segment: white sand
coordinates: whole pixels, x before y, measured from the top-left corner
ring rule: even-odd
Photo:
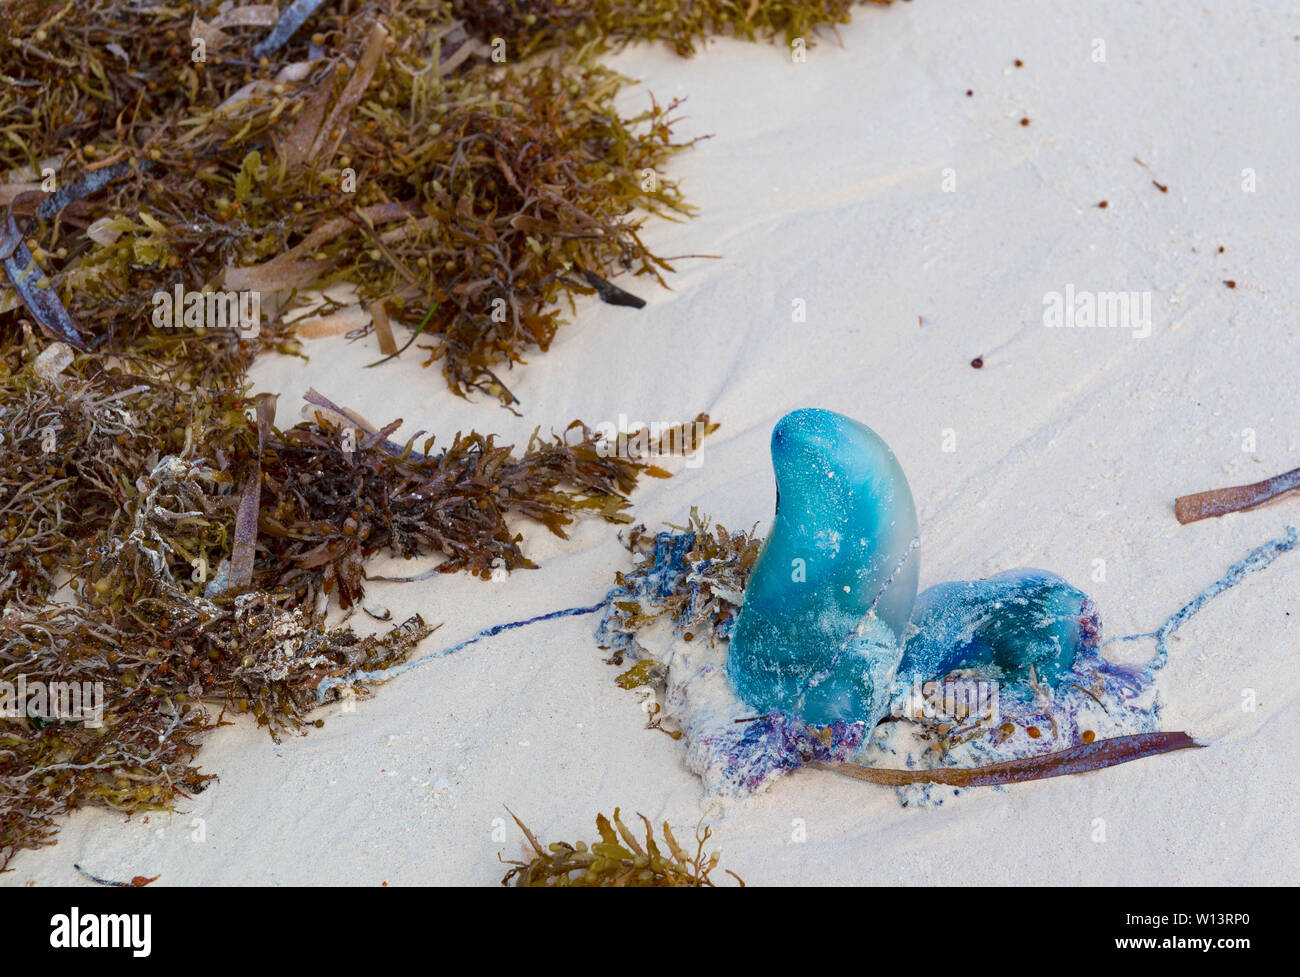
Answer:
[[[1300,521],[1300,501],[1183,527],[1171,515],[1176,494],[1261,478],[1299,465],[1295,177],[1300,37],[1286,0],[1221,5],[1105,0],[1083,8],[1018,0],[923,1],[857,11],[854,23],[792,65],[782,48],[721,41],[690,62],[657,48],[636,48],[614,62],[645,85],[626,94],[628,109],[688,93],[680,135],[714,134],[671,165],[700,217],[684,224],[651,222],[645,240],[660,253],[719,252],[721,261],[683,260],[668,292],[621,278],[650,302],[641,312],[588,303],[551,350],[509,378],[526,416],[456,399],[411,354],[377,372],[357,369],[376,352],[335,338],[311,343],[311,364],[281,357],[257,365],[259,387],[282,392],[280,425],[291,424],[308,385],[377,422],[405,417],[403,433],[479,428],[522,442],[535,425],[560,429],[571,420],[686,420],[705,409],[724,426],[706,445],[703,466],[638,491],[635,514],[650,525],[683,521],[693,503],[731,527],[767,522],[774,504],[766,438],[779,415],[800,405],[833,408],[869,423],[892,445],[908,473],[922,518],[922,585],[1029,564],[1058,571],[1097,599],[1109,634],[1150,629],[1255,545]],[[277,747],[247,721],[212,735],[199,760],[221,779],[175,814],[131,818],[87,810],[66,820],[57,847],[18,856],[3,884],[78,883],[73,861],[110,878],[160,874],[160,883],[495,883],[522,840],[513,825],[493,839],[506,803],[546,840],[591,838],[596,811],[637,810],[689,833],[709,805],[681,761],[681,746],[653,730],[594,645],[590,616],[517,630],[396,678],[350,713],[324,709],[325,728]],[[1298,868],[1293,780],[1300,761],[1293,721],[1300,698],[1300,554],[1292,553],[1214,603],[1180,634],[1160,681],[1167,729],[1186,729],[1213,746],[1082,776],[967,794],[936,809],[901,808],[892,791],[809,770],[710,815],[725,864],[753,883],[1283,882]],[[600,599],[625,557],[610,526],[588,522],[567,543],[534,529],[528,550],[543,568],[496,585],[459,577],[370,591],[400,619],[414,610],[446,624],[421,650],[437,650],[492,624]],[[1079,291],[1151,290],[1154,328],[1143,341],[1122,330],[1044,329],[1042,296],[1071,282]],[[791,322],[793,300],[806,300],[807,322]],[[1254,168],[1258,191],[1242,192],[1243,168]],[[1106,41],[1106,63],[1091,60],[1094,37]],[[946,167],[956,170],[956,192],[941,192]],[[1242,711],[1244,689],[1258,693],[1258,710]],[[941,451],[944,429],[955,432],[956,451]]]

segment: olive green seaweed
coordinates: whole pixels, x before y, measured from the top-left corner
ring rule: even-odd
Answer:
[[[620,809],[616,808],[612,820],[601,814],[597,815],[598,842],[557,842],[546,845],[510,810],[511,816],[524,834],[533,855],[528,861],[506,861],[511,867],[502,880],[502,884],[522,887],[715,887],[710,875],[718,866],[721,855],[717,852],[706,855],[704,849],[713,832],[702,820],[696,829],[696,851],[692,854],[677,842],[667,821],[662,824],[663,849],[656,841],[652,824],[644,815],[639,815],[645,827],[644,843],[621,820]],[[744,888],[744,880],[729,870],[723,870]]]

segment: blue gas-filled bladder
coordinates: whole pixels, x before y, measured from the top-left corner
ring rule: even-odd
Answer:
[[[841,721],[878,723],[900,683],[931,680],[963,668],[1000,683],[1013,694],[1027,694],[1034,683],[1053,687],[1071,666],[1081,642],[1095,636],[1096,617],[1086,596],[1055,575],[1040,570],[1016,569],[985,580],[939,584],[917,597],[919,561],[916,510],[902,466],[881,438],[866,425],[833,412],[805,408],[782,417],[772,433],[771,450],[778,502],[771,530],[748,583],[728,651],[727,672],[738,696],[759,712],[783,711],[819,726]]]

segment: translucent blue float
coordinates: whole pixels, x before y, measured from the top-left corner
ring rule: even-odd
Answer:
[[[1028,695],[1033,686],[1054,687],[1071,668],[1081,647],[1094,648],[1100,627],[1090,600],[1060,577],[1042,570],[1016,569],[984,580],[943,583],[916,596],[919,564],[917,522],[911,491],[899,462],[881,438],[865,425],[833,412],[805,408],[784,416],[773,431],[771,450],[777,488],[777,508],[772,528],[754,569],[730,642],[726,669],[738,697],[762,713],[780,709],[815,725],[864,722],[873,727],[884,715],[899,685],[934,680],[960,669],[999,682],[1005,692]]]

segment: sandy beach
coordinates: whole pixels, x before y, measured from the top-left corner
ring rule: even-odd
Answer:
[[[774,422],[795,407],[827,407],[867,423],[890,444],[908,474],[921,525],[921,586],[1029,565],[1055,571],[1092,596],[1110,636],[1151,630],[1253,548],[1300,522],[1300,499],[1182,526],[1173,517],[1175,496],[1254,481],[1300,466],[1300,305],[1294,165],[1300,24],[1281,0],[1212,7],[1102,0],[1082,9],[1017,0],[918,1],[855,10],[852,26],[818,36],[800,64],[783,45],[719,40],[688,61],[659,46],[633,46],[608,62],[640,83],[621,95],[628,112],[684,95],[678,137],[710,136],[672,159],[670,171],[699,215],[680,223],[651,219],[643,237],[658,255],[719,254],[675,261],[669,292],[642,278],[616,281],[648,301],[640,311],[585,300],[549,350],[509,377],[520,417],[487,400],[457,399],[414,350],[374,371],[375,338],[307,341],[309,360],[269,355],[253,367],[257,389],[279,393],[278,426],[295,424],[308,387],[378,423],[405,420],[395,437],[476,429],[516,444],[572,422],[687,422],[703,411],[720,424],[696,465],[638,487],[632,514],[651,529],[685,522],[693,505],[731,529],[768,526],[775,501],[768,442]],[[172,813],[130,817],[83,809],[66,818],[56,846],[18,854],[0,885],[86,885],[73,863],[103,877],[160,876],[156,885],[497,883],[523,842],[506,805],[545,840],[589,838],[596,812],[640,812],[687,834],[704,817],[725,865],[751,884],[1267,884],[1291,881],[1300,865],[1292,776],[1300,766],[1300,746],[1285,725],[1300,706],[1300,554],[1291,553],[1211,603],[1177,637],[1158,680],[1164,729],[1187,731],[1208,746],[1075,777],[966,792],[939,807],[902,807],[893,791],[806,769],[747,799],[713,799],[683,763],[681,744],[655,730],[594,643],[595,616],[564,618],[508,632],[403,673],[354,706],[321,708],[323,728],[276,743],[244,717],[210,735],[198,763],[220,779]],[[629,560],[613,526],[591,520],[563,541],[535,527],[526,550],[539,567],[492,583],[461,575],[368,587],[368,602],[443,624],[416,653],[432,654],[493,625],[599,601]],[[1108,328],[1047,328],[1049,295],[1147,293],[1151,319]],[[370,574],[413,574],[432,564],[379,560]],[[1141,661],[1152,647],[1135,641],[1122,654]],[[381,626],[356,614],[358,632]]]

